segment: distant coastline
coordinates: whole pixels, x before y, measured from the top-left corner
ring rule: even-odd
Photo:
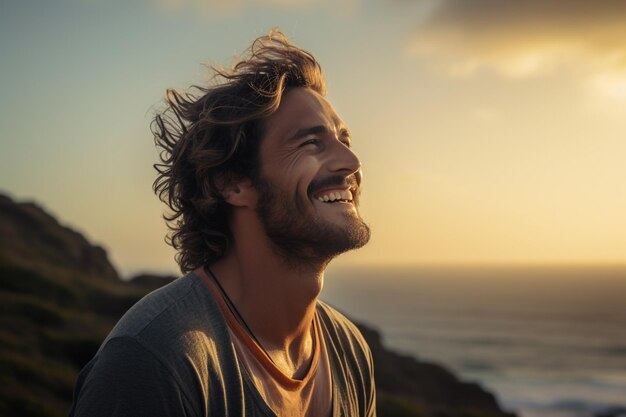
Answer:
[[[329,268],[323,297],[381,330],[389,348],[426,360],[443,364],[466,380],[479,381],[497,395],[505,409],[517,409],[523,417],[561,416],[580,417],[611,413],[626,407],[626,336],[623,331],[626,326],[626,306],[623,301],[626,290],[626,268],[534,267],[483,267],[466,269],[456,267],[374,268]]]

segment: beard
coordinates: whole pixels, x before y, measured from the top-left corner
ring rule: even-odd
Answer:
[[[295,266],[321,264],[325,265],[339,254],[364,246],[370,240],[370,228],[361,218],[358,213],[352,211],[343,213],[344,217],[342,224],[336,224],[327,220],[312,209],[310,202],[298,195],[294,201],[294,196],[261,178],[255,184],[260,196],[257,207],[257,213],[268,237],[281,257],[290,265]],[[345,182],[344,178],[337,177],[325,180],[324,184]],[[353,204],[358,205],[358,192],[354,192]],[[309,195],[314,191],[310,190]]]

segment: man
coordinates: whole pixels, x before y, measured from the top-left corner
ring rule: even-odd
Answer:
[[[169,241],[178,251],[177,260],[185,276],[143,298],[124,315],[78,378],[71,416],[375,416],[375,392],[371,354],[359,331],[346,318],[319,300],[327,264],[340,253],[365,245],[371,232],[358,213],[360,162],[350,148],[351,134],[325,98],[325,83],[318,63],[310,54],[290,44],[279,31],[255,40],[248,53],[230,72],[216,70],[219,78],[208,88],[197,87],[198,96],[168,91],[168,110],[156,116],[153,126],[156,144],[162,148],[155,191],[173,212],[166,217],[173,232]]]

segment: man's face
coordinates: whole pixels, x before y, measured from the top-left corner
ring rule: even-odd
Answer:
[[[296,88],[285,94],[279,108],[265,123],[265,132],[260,149],[260,177],[256,184],[258,195],[257,213],[270,240],[287,260],[299,264],[310,262],[326,262],[340,253],[366,245],[370,236],[370,230],[361,218],[357,209],[360,190],[360,161],[350,149],[349,132],[326,99],[310,89]]]

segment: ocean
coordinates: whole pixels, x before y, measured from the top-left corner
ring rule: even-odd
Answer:
[[[523,417],[588,417],[615,407],[626,408],[626,267],[520,267],[329,268],[326,273],[325,286],[321,298],[356,320],[366,323],[380,331],[387,347],[423,360],[442,364],[465,380],[478,382],[497,396],[501,406]]]

